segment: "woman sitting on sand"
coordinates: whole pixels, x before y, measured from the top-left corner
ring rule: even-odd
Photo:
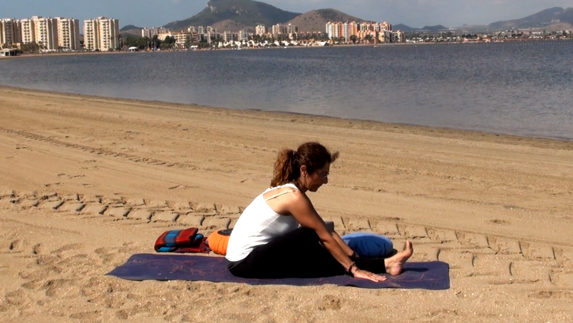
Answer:
[[[283,278],[292,277],[301,278],[335,276],[345,274],[378,282],[387,279],[375,273],[400,274],[404,264],[413,252],[412,243],[407,241],[405,250],[385,259],[381,258],[360,258],[348,247],[337,233],[327,227],[307,196],[306,191],[316,192],[323,184],[327,184],[330,166],[338,157],[338,153],[331,154],[322,144],[310,142],[301,145],[296,151],[285,149],[280,152],[274,166],[274,176],[271,182],[271,187],[258,196],[244,211],[234,227],[229,240],[226,257],[229,262],[228,267],[232,275],[248,278]]]

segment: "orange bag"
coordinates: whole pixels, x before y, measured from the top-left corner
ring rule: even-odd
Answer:
[[[226,255],[229,238],[232,231],[232,229],[224,229],[226,230],[221,230],[213,232],[208,236],[207,243],[209,247],[214,253],[222,255]]]

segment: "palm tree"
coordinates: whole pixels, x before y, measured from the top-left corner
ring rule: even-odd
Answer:
[[[353,44],[355,44],[357,40],[357,36],[355,35],[351,35],[350,37],[350,41],[351,40]]]
[[[369,43],[371,43],[372,39],[373,41],[373,36],[371,34],[367,34],[364,38],[364,40],[368,42]]]
[[[38,52],[40,52],[45,49],[45,46],[44,45],[41,41],[37,43],[38,47]]]
[[[120,50],[121,50],[122,47],[123,49],[123,38],[121,34],[120,33],[117,37],[117,45]]]

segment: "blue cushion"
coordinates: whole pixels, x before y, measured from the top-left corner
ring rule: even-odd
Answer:
[[[359,232],[357,233],[353,233],[341,236],[345,243],[361,257],[384,257],[390,254],[393,250],[393,244],[390,239],[385,236],[373,233],[363,232]]]

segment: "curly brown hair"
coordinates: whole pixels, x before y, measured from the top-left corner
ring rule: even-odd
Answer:
[[[324,146],[317,142],[308,142],[299,146],[296,151],[291,149],[286,148],[280,151],[275,162],[274,167],[273,179],[271,181],[271,187],[274,187],[298,180],[300,176],[300,167],[305,165],[309,174],[313,173],[318,169],[322,168],[327,163],[332,163],[338,158],[339,154],[338,152],[332,153]]]

